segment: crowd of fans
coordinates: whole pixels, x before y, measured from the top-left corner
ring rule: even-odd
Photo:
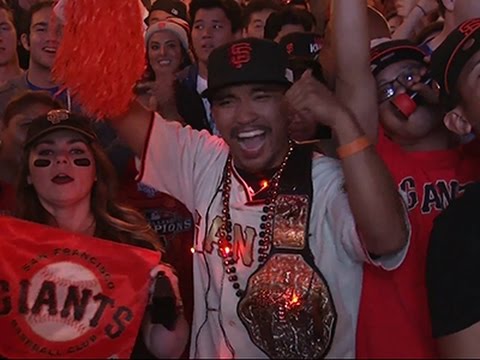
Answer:
[[[91,175],[87,193],[90,198],[95,176],[111,185],[112,204],[125,204],[112,217],[136,224],[127,233],[138,234],[145,219],[151,227],[140,239],[163,251],[163,260],[176,268],[185,319],[189,325],[190,345],[166,354],[151,344],[139,344],[132,356],[177,356],[184,350],[183,357],[246,357],[286,355],[258,345],[240,310],[243,325],[222,307],[222,302],[233,302],[222,286],[246,289],[247,281],[262,263],[247,266],[245,258],[249,229],[260,237],[264,228],[248,228],[249,222],[241,224],[239,252],[238,280],[235,267],[215,267],[209,237],[228,232],[227,225],[216,224],[215,216],[229,223],[225,202],[237,202],[230,208],[252,207],[282,171],[301,182],[287,164],[288,156],[273,168],[241,165],[233,150],[254,154],[269,134],[275,116],[288,116],[288,137],[300,146],[308,146],[321,160],[314,157],[310,184],[299,186],[300,193],[314,198],[307,237],[316,272],[325,275],[331,310],[331,332],[316,349],[296,355],[371,358],[399,358],[480,357],[480,288],[473,282],[479,251],[480,222],[475,219],[480,176],[479,111],[480,7],[479,0],[155,0],[141,0],[148,13],[145,22],[146,71],[133,90],[138,108],[125,118],[137,123],[126,131],[116,122],[90,120],[86,133],[96,140],[78,158],[113,164],[111,174]],[[0,215],[11,215],[117,241],[126,230],[96,213],[90,221],[75,228],[36,213],[27,215],[39,201],[33,200],[40,188],[29,179],[38,171],[28,157],[47,158],[32,142],[32,123],[46,121],[47,114],[63,108],[82,119],[82,105],[51,76],[62,33],[62,24],[55,17],[53,0],[1,0],[0,9]],[[284,54],[287,61],[286,76],[294,87],[253,90],[251,96],[241,84],[280,83],[266,78]],[[246,204],[225,195],[230,188],[216,183],[216,174],[223,183],[225,176],[237,177],[250,194]],[[139,113],[150,119],[154,122],[169,122],[168,128],[150,124],[148,145],[137,146],[135,135],[142,134]],[[272,136],[269,145],[283,156],[284,138]],[[392,181],[404,202],[405,216],[387,184]],[[279,96],[290,103],[283,113],[269,103]],[[228,161],[221,137],[232,148],[234,167]],[[235,80],[232,74],[251,61],[253,65]],[[236,106],[250,96],[257,105]],[[325,196],[325,211],[320,213],[318,197]],[[210,315],[226,311],[221,320],[208,320]],[[208,212],[217,201],[221,207],[217,215]],[[208,202],[209,186],[215,185],[215,196]],[[223,283],[212,287],[217,294],[210,294],[210,280]],[[256,215],[265,222],[274,214]],[[298,173],[302,174],[302,161],[298,156]],[[136,216],[131,207],[142,213],[144,220]],[[343,249],[330,253],[337,242]],[[241,46],[250,48],[246,59]],[[336,179],[325,185],[322,177]],[[218,252],[225,250],[218,239]],[[138,245],[133,234],[128,241]],[[66,141],[57,136],[50,141]]]

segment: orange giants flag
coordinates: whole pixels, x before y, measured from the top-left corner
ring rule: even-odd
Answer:
[[[137,336],[147,302],[150,279],[149,271],[159,262],[160,253],[113,242],[65,232],[61,230],[7,217],[0,217],[0,356],[13,358],[128,358]]]

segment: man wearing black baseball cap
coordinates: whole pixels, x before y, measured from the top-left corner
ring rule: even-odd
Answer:
[[[320,83],[307,72],[296,84],[291,85],[287,69],[287,55],[281,46],[271,41],[249,38],[227,43],[213,51],[208,62],[208,89],[202,94],[209,99],[222,138],[169,123],[137,105],[124,117],[111,123],[142,160],[141,181],[182,201],[196,217],[197,239],[194,246],[194,287],[195,305],[190,356],[196,358],[236,357],[241,358],[288,358],[355,357],[355,332],[363,262],[367,261],[390,269],[399,265],[405,255],[408,231],[401,201],[384,165],[350,112]],[[311,116],[332,128],[339,143],[338,151],[339,161],[312,153],[309,147],[297,145],[288,139],[289,114],[294,111]]]
[[[172,17],[176,17],[188,22],[187,7],[183,1],[179,0],[156,0],[152,5],[149,11],[149,17],[145,20],[148,25],[152,24],[156,22],[162,21]]]
[[[436,219],[430,240],[427,262],[427,286],[433,334],[437,340],[440,356],[446,358],[480,358],[480,316],[478,305],[480,298],[480,287],[477,280],[480,270],[478,266],[480,229],[478,218],[478,208],[480,201],[480,183],[468,186],[463,196],[454,202]],[[480,71],[480,19],[472,19],[463,23],[455,29],[432,55],[432,72],[441,89],[441,101],[448,112],[445,118],[445,124],[453,131],[460,135],[475,134],[477,138],[468,145],[476,155],[477,162],[472,164],[472,169],[479,169],[478,137],[480,132],[479,112],[480,108],[480,86],[478,82]]]

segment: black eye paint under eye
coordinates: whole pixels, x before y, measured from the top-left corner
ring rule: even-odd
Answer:
[[[38,159],[34,161],[33,165],[36,167],[47,167],[51,165],[51,160],[45,159]]]
[[[89,167],[91,165],[91,161],[89,159],[85,158],[80,158],[82,159],[75,159],[74,162],[75,165],[81,167]]]

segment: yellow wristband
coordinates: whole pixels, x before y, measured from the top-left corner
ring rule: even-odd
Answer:
[[[364,150],[370,146],[372,145],[368,138],[364,136],[362,136],[347,144],[341,146],[337,148],[337,153],[340,159],[344,159],[345,158],[356,154]]]

